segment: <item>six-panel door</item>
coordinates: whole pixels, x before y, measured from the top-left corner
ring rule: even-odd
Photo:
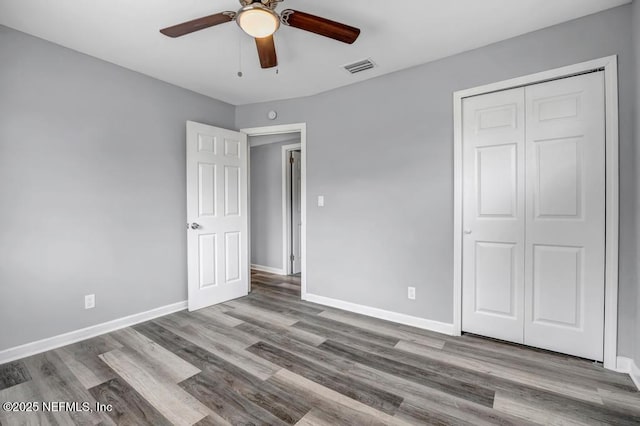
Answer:
[[[246,295],[248,291],[248,249],[247,234],[248,230],[247,199],[247,140],[244,134],[193,122],[187,122],[187,219],[188,265],[189,309],[193,310]]]

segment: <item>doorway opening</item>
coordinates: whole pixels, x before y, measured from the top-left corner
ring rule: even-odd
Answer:
[[[292,294],[304,298],[306,288],[305,281],[305,236],[306,228],[304,219],[306,214],[305,191],[305,125],[276,126],[254,129],[242,129],[248,134],[249,160],[249,251],[252,279],[251,285],[255,288],[265,286],[276,286],[280,290],[293,290]]]

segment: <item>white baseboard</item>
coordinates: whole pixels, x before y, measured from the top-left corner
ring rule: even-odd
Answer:
[[[348,311],[410,326],[449,335],[454,335],[454,328],[453,324],[444,323],[385,310],[326,297],[307,293],[302,298],[307,301]]]
[[[625,357],[617,356],[617,362],[616,371],[629,374],[629,375],[639,391],[640,389],[640,368],[635,363],[633,359]]]
[[[159,317],[183,310],[187,308],[187,301],[183,301],[172,304],[106,322],[66,333],[7,349],[0,351],[0,364],[2,364],[64,346],[130,326]]]
[[[270,273],[280,275],[287,275],[284,270],[280,268],[276,268],[265,266],[255,264],[251,264],[251,269],[254,269],[258,271]]]

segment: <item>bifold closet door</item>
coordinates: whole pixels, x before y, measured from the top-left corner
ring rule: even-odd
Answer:
[[[603,359],[605,254],[605,135],[604,72],[596,72],[579,76],[526,87],[526,221],[525,278],[525,344],[600,361]]]
[[[605,130],[604,72],[596,72],[466,99],[463,103],[463,290],[462,327],[465,331],[600,361],[603,357],[604,328],[605,234]]]
[[[524,274],[525,156],[525,92],[522,88],[463,99],[463,194],[463,306],[462,327],[464,331],[515,342],[523,343],[524,295]]]

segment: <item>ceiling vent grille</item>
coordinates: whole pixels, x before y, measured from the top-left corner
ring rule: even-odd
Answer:
[[[369,59],[364,59],[366,60],[359,61],[351,64],[345,65],[344,64],[344,69],[348,71],[349,73],[354,74],[371,69],[375,67],[375,64]]]

